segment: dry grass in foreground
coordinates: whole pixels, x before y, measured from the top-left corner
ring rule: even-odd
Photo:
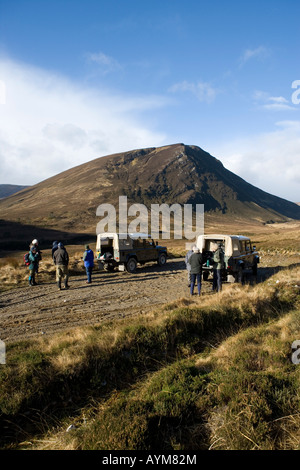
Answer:
[[[5,290],[28,285],[29,271],[28,267],[24,265],[23,256],[24,253],[18,251],[18,253],[6,257],[0,258],[0,280],[1,290]],[[55,278],[55,267],[52,260],[50,250],[47,250],[43,255],[42,261],[40,262],[39,273],[36,278],[42,282],[52,282]],[[78,247],[73,247],[70,251],[70,259],[69,270],[71,275],[79,275],[84,273],[84,268],[82,258],[84,250],[79,251]]]
[[[183,299],[149,315],[104,324],[100,327],[79,329],[46,338],[9,345],[7,353],[7,365],[0,368],[0,430],[2,448],[33,449],[169,450],[238,449],[300,449],[300,419],[299,414],[300,366],[291,361],[291,346],[294,340],[300,339],[299,267],[280,272],[264,283],[254,286],[232,286],[216,296],[210,296],[202,302]]]

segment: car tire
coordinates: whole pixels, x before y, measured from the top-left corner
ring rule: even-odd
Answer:
[[[258,267],[257,266],[257,262],[255,262],[252,267],[252,271],[254,276],[257,276],[257,271]]]
[[[164,253],[160,253],[158,259],[158,265],[160,266],[164,266],[166,264],[167,260],[166,254]]]
[[[126,264],[126,269],[129,273],[133,273],[135,272],[137,267],[137,263],[136,259],[132,257],[131,259],[130,257]]]

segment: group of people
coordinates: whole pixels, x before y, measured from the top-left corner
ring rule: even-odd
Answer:
[[[195,245],[192,249],[187,252],[185,261],[188,273],[188,286],[190,289],[190,294],[194,296],[194,288],[197,281],[198,296],[202,295],[201,294],[201,286],[203,258],[198,248]],[[222,270],[224,266],[224,253],[221,242],[219,243],[217,248],[213,255],[212,262],[213,260],[213,279],[212,290],[219,292],[222,290]]]
[[[56,280],[59,291],[62,286],[62,281],[64,281],[64,288],[69,289],[68,279],[69,281],[69,255],[63,243],[54,240],[52,248],[52,257],[56,270]],[[201,289],[202,269],[203,259],[199,249],[195,246],[187,253],[185,261],[188,273],[188,285],[190,289],[190,294],[193,295],[196,283],[199,297],[201,294]],[[29,260],[29,286],[37,285],[36,279],[39,269],[39,263],[42,258],[42,254],[39,248],[38,240],[34,239],[30,245]],[[222,290],[222,270],[224,266],[224,253],[221,242],[213,255],[213,281],[212,290],[218,292]],[[92,272],[94,265],[94,254],[89,245],[85,245],[85,251],[83,255],[84,266],[86,270],[87,280],[88,285],[92,282]]]
[[[56,270],[56,280],[59,291],[62,287],[62,282],[64,282],[64,288],[68,290],[70,286],[68,282],[69,278],[69,255],[65,247],[62,242],[54,241],[52,247],[52,257]],[[29,260],[29,286],[37,285],[36,279],[39,269],[39,263],[42,258],[42,254],[39,248],[39,244],[37,239],[35,239],[30,243]],[[89,245],[85,245],[85,251],[83,255],[84,266],[86,270],[88,284],[92,283],[92,272],[94,265],[94,254]]]

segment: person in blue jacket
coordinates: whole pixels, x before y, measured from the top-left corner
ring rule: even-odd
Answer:
[[[30,265],[28,266],[29,270],[29,286],[32,286],[37,285],[35,278],[35,275],[37,271],[39,259],[39,254],[35,246],[33,246],[30,248],[29,257]]]
[[[87,279],[86,283],[91,283],[92,281],[91,277],[93,268],[94,266],[94,254],[92,250],[90,249],[89,245],[86,245],[84,255],[83,254],[84,265],[86,269]]]

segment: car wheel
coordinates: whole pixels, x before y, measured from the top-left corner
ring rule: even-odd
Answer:
[[[160,253],[158,258],[158,262],[159,266],[161,266],[165,265],[167,261],[167,257],[166,257],[165,253]]]
[[[254,276],[257,276],[257,263],[255,262],[252,267],[252,271]]]
[[[126,268],[129,273],[132,273],[136,271],[137,266],[137,262],[135,258],[130,258],[126,264]]]

